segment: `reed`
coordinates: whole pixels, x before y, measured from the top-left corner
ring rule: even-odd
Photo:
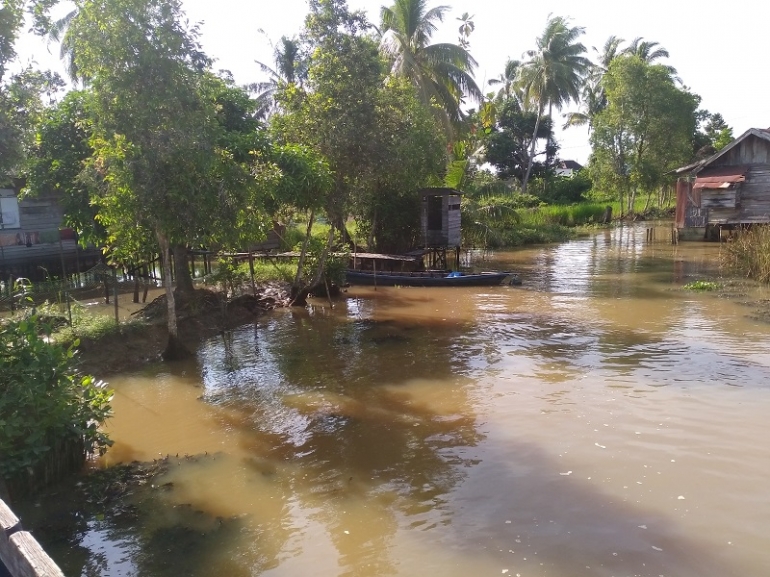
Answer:
[[[729,272],[736,275],[757,280],[763,283],[770,283],[770,226],[755,226],[750,229],[742,231],[730,242],[725,244],[721,256],[721,262],[724,268]]]

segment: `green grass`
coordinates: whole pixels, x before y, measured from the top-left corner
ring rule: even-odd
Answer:
[[[141,330],[148,325],[140,319],[133,319],[117,324],[113,316],[93,313],[77,303],[71,303],[72,324],[69,325],[67,307],[60,303],[46,302],[36,307],[31,306],[15,314],[12,318],[20,319],[31,314],[36,314],[45,328],[44,332],[48,334],[53,342],[67,344],[83,339],[96,340],[118,333],[125,334],[126,331]]]
[[[694,281],[687,284],[682,287],[686,290],[697,291],[702,292],[719,290],[720,286],[717,282],[698,280],[698,281]]]
[[[602,222],[607,205],[600,203],[582,203],[573,205],[550,205],[520,211],[521,224],[527,226],[557,225],[570,227]]]
[[[265,260],[255,260],[254,267],[255,282],[260,283],[272,281],[279,281],[292,282],[296,271],[296,263],[281,261],[280,262]],[[239,268],[248,278],[250,277],[249,264],[244,262]]]

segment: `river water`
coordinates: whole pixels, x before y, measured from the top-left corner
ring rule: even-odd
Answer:
[[[565,244],[492,254],[480,267],[520,271],[524,286],[481,288],[352,288],[332,306],[320,299],[304,310],[277,310],[240,329],[205,342],[190,364],[154,366],[112,379],[115,415],[108,428],[116,444],[105,457],[105,464],[172,456],[170,470],[134,497],[135,514],[127,521],[109,512],[83,519],[76,534],[46,543],[69,575],[396,576],[698,576],[765,575],[770,567],[770,449],[767,420],[770,409],[770,325],[754,318],[747,302],[770,297],[766,290],[744,286],[730,295],[682,290],[684,283],[718,277],[718,245],[647,242],[643,225],[606,231]]]

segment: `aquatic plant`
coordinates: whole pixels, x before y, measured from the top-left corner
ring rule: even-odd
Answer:
[[[719,284],[711,281],[697,280],[699,281],[694,281],[687,284],[682,287],[686,290],[697,291],[712,291],[717,290],[721,287]]]

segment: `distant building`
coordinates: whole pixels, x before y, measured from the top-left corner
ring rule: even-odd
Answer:
[[[584,167],[574,160],[560,160],[556,164],[555,172],[556,176],[565,177],[571,178],[575,173]]]
[[[676,226],[681,239],[691,238],[720,237],[722,232],[748,225],[770,223],[770,129],[752,128],[707,159],[679,168],[674,172],[680,176],[677,187]]]
[[[18,188],[1,188],[0,193],[0,279],[7,281],[9,275],[43,281],[47,275],[61,277],[64,268],[68,275],[76,272],[82,266],[93,265],[101,259],[101,253],[96,249],[83,249],[77,246],[75,231],[68,228],[62,228],[63,212],[55,194],[29,199],[18,199]]]

